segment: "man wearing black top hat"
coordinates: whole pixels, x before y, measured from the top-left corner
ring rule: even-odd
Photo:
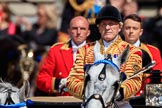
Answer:
[[[141,70],[142,68],[142,53],[140,49],[133,46],[122,40],[119,34],[120,31],[122,27],[122,20],[120,12],[115,7],[110,5],[105,5],[100,11],[96,19],[96,23],[100,34],[101,34],[101,38],[98,42],[100,45],[100,53],[103,54],[109,54],[113,57],[115,55],[120,55],[128,45],[130,46],[130,50],[127,61],[121,65],[120,70],[121,74],[123,72],[126,76],[127,77],[131,76],[133,74],[137,71]],[[75,63],[72,68],[68,78],[67,81],[67,85],[66,85],[70,93],[75,96],[82,99],[82,95],[84,86],[84,66],[87,64],[93,64],[94,62],[94,47],[96,43],[97,42],[92,42],[94,43],[90,43],[83,47],[79,49],[78,50]],[[128,102],[129,98],[135,94],[139,90],[141,86],[142,76],[144,74],[139,74],[139,75],[131,79],[124,81],[121,85],[121,87],[119,91],[120,92],[120,96],[115,100],[119,101],[117,102],[120,107],[121,108],[131,108],[131,107]],[[87,53],[82,53],[85,52]]]

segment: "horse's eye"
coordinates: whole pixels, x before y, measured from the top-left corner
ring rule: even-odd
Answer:
[[[90,79],[90,75],[88,73],[87,76],[85,78],[85,82],[88,82]]]

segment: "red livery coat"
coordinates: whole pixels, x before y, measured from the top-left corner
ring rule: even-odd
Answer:
[[[162,73],[162,61],[160,51],[159,49],[151,45],[147,44],[141,43],[140,48],[144,50],[148,53],[151,58],[151,60],[157,61],[156,62],[155,66],[151,69],[154,70],[160,70]],[[143,94],[145,86],[147,83],[150,83],[151,79],[148,78],[142,82],[142,86],[140,90],[136,95],[136,96],[140,96],[140,94]],[[144,78],[146,77],[150,77],[149,76],[148,74],[145,75],[144,73]]]
[[[56,87],[55,89],[57,83],[57,86],[58,84],[57,82],[56,84],[56,79],[65,78],[68,76],[71,69],[73,65],[73,54],[71,45],[69,40],[69,42],[65,43],[58,43],[52,46],[49,51],[47,56],[43,62],[43,63],[40,68],[37,78],[37,81],[36,79],[38,89],[39,89],[44,92],[51,94],[56,93],[56,94],[58,93]],[[67,95],[67,93],[63,93],[60,95]]]

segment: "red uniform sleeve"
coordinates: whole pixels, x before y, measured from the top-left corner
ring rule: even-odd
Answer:
[[[54,53],[50,48],[50,50],[46,58],[45,59],[43,64],[42,64],[38,73],[37,80],[36,78],[37,87],[41,90],[48,93],[53,93],[53,89],[54,85],[53,83],[55,79],[53,79],[53,77],[55,66],[55,62]]]
[[[153,68],[153,70],[158,70],[162,71],[162,62],[161,55],[159,49],[156,48],[156,50],[153,46],[152,49],[150,46],[149,49],[152,55],[154,61],[155,59],[156,63],[156,64]]]

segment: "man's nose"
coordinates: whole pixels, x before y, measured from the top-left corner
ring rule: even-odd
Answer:
[[[111,27],[108,23],[106,26],[106,29],[110,29]]]
[[[129,31],[130,31],[131,34],[133,31],[132,27]]]
[[[77,31],[78,34],[82,33],[81,32],[80,28],[78,28]]]

